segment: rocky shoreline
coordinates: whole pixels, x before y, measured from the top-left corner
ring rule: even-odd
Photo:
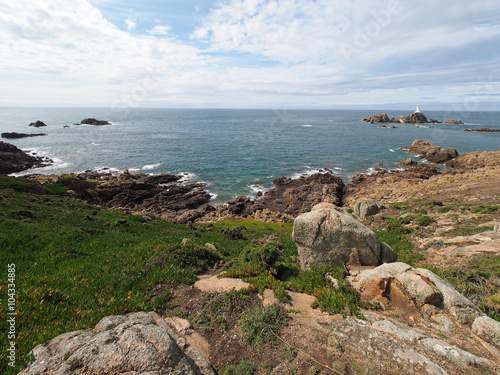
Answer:
[[[442,170],[435,166],[417,163],[410,158],[400,163],[409,169],[391,171],[383,169],[376,169],[374,175],[356,174],[348,184],[334,174],[331,170],[325,169],[316,174],[293,179],[283,177],[273,180],[273,188],[265,193],[260,192],[254,198],[239,196],[223,205],[212,205],[210,193],[205,189],[206,183],[186,182],[183,175],[174,175],[166,174],[154,176],[146,174],[133,174],[126,171],[118,175],[108,172],[87,171],[83,173],[57,176],[53,175],[32,175],[28,177],[42,184],[57,183],[65,187],[67,196],[107,208],[126,210],[135,214],[155,216],[184,223],[205,222],[214,222],[230,217],[252,218],[267,222],[291,222],[299,215],[310,211],[314,205],[325,202],[339,206],[351,206],[360,194],[382,181],[426,180],[436,175],[460,173],[464,170],[485,167],[491,161],[493,153],[470,153],[461,155],[453,148],[444,149],[427,141],[416,139],[410,148],[405,147],[409,153],[435,164],[445,164],[454,170]],[[49,165],[50,159],[30,156],[12,145],[2,142],[0,146],[0,173],[8,174],[32,168]]]
[[[356,200],[376,186],[392,181],[424,181],[434,176],[459,174],[466,170],[481,168],[489,164],[497,153],[472,153],[460,155],[453,149],[443,149],[427,141],[416,140],[409,149],[409,154],[415,154],[433,163],[445,164],[453,170],[443,170],[433,165],[419,164],[411,159],[401,162],[409,167],[403,170],[392,170],[378,169],[372,175],[356,174],[348,184],[327,169],[315,174],[294,179],[282,177],[273,180],[273,188],[265,193],[258,193],[254,198],[239,196],[223,205],[213,205],[205,183],[185,183],[183,175],[164,175],[152,176],[145,174],[133,174],[126,171],[117,176],[110,172],[100,173],[89,171],[79,174],[56,176],[33,175],[28,178],[43,183],[59,183],[67,189],[66,195],[70,197],[108,208],[125,210],[140,215],[151,215],[184,223],[198,223],[219,221],[229,217],[242,218],[252,218],[266,222],[291,222],[299,215],[310,211],[313,206],[323,202],[331,203],[336,206],[353,207]]]

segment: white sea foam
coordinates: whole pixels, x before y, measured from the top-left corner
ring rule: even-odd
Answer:
[[[161,166],[163,164],[161,163],[155,163],[157,164],[152,164],[143,166],[142,169],[143,170],[152,170],[157,168]]]
[[[194,173],[188,172],[183,172],[182,174],[181,172],[182,178],[177,182],[182,183],[192,183],[197,181],[197,177]]]
[[[267,191],[269,189],[266,189],[263,185],[259,184],[253,184],[255,185],[250,185],[248,186],[252,192],[257,193],[261,192],[263,193]]]
[[[315,169],[306,166],[306,171],[299,173],[294,174],[291,178],[294,179],[298,179],[302,177],[305,177],[310,176],[316,174],[336,174],[336,171],[342,170],[342,168],[335,167],[333,170],[329,168]]]
[[[396,151],[393,149],[389,149],[389,151],[394,153]]]
[[[300,125],[303,127],[313,127],[313,125],[306,124],[304,125]]]

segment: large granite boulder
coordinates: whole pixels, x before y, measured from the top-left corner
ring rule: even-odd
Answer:
[[[50,165],[52,161],[49,159],[41,157],[36,157],[29,155],[15,146],[11,144],[3,142],[0,142],[0,174],[7,174],[19,172],[36,167],[40,167]]]
[[[314,267],[333,267],[349,262],[354,258],[362,266],[376,266],[382,263],[382,259],[394,259],[395,255],[388,245],[382,246],[375,233],[342,210],[332,205],[321,204],[314,207],[311,212],[300,215],[295,219],[293,232],[292,236],[298,247],[299,255],[302,268],[307,269]],[[392,253],[391,255],[384,253]]]
[[[410,148],[409,153],[417,155],[420,157],[425,159],[432,163],[437,164],[443,164],[457,157],[459,152],[452,148],[444,149],[428,141],[425,141],[420,139],[416,139]]]
[[[144,374],[167,375],[175,374],[184,375],[216,375],[210,365],[202,355],[190,346],[172,330],[165,320],[155,313],[138,312],[124,316],[112,316],[103,318],[96,326],[94,330],[84,330],[63,334],[43,344],[36,347],[32,350],[33,359],[25,370],[21,371],[19,375],[52,374],[64,375],[85,374]]]
[[[377,214],[383,210],[388,208],[388,207],[372,199],[364,199],[357,202],[354,207],[354,214],[358,216],[359,218],[363,219],[369,216],[372,216]]]
[[[471,324],[476,319],[485,315],[473,303],[432,272],[425,269],[416,269],[404,263],[398,263],[385,264],[370,270],[363,270],[360,275],[350,278],[350,282],[360,293],[363,300],[370,302],[380,302],[384,308],[399,310],[406,314],[418,316],[424,305],[429,305],[446,310],[459,322],[463,324]]]

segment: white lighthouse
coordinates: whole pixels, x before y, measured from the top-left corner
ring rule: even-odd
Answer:
[[[415,113],[421,113],[419,104],[418,103],[416,109]]]

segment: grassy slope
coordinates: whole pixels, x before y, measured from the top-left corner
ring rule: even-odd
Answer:
[[[27,182],[21,179],[15,180],[0,175],[0,264],[2,264],[0,298],[2,302],[7,301],[7,264],[15,263],[18,314],[17,329],[17,371],[27,362],[27,353],[35,346],[65,332],[92,327],[104,316],[143,310],[159,310],[168,298],[155,298],[154,288],[160,284],[168,286],[177,283],[192,284],[196,279],[196,273],[212,267],[217,260],[234,258],[253,239],[274,233],[279,235],[287,253],[296,254],[296,249],[290,237],[292,224],[268,224],[253,222],[242,223],[250,229],[237,239],[231,231],[222,232],[225,228],[241,226],[240,222],[221,223],[208,230],[197,230],[186,226],[157,219],[145,222],[141,216],[129,216],[121,212],[112,212],[82,203],[68,200],[56,195],[40,195],[27,192],[38,190],[28,188]],[[15,373],[6,364],[6,351],[0,352],[0,374]],[[6,309],[2,308],[0,320],[0,330],[5,331]],[[221,253],[213,253],[203,246],[207,243],[213,243]],[[191,238],[189,245],[184,248],[180,246],[183,238]]]

